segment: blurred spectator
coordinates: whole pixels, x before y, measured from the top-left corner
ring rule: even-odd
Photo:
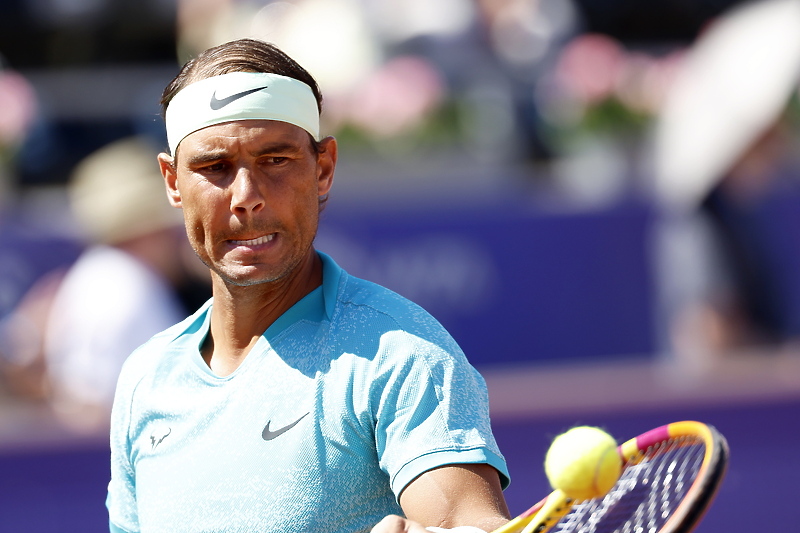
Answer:
[[[790,236],[790,228],[774,223],[780,220],[780,198],[795,189],[798,169],[787,169],[788,155],[792,147],[788,124],[782,119],[771,126],[751,144],[742,156],[705,197],[700,206],[700,212],[708,221],[717,243],[722,266],[715,294],[710,295],[708,304],[712,319],[717,318],[717,343],[721,349],[745,346],[774,345],[787,341],[800,332],[794,331],[788,303],[789,293],[786,281],[780,274],[780,264],[790,258],[783,255],[776,230]]]
[[[68,190],[71,210],[90,241],[86,250],[66,272],[47,275],[30,291],[4,325],[7,345],[11,346],[6,372],[11,386],[21,393],[47,400],[67,424],[79,430],[91,431],[105,427],[119,370],[125,358],[149,337],[181,320],[186,313],[175,287],[192,277],[186,272],[180,213],[168,204],[156,162],[156,151],[142,138],[128,138],[111,144],[90,155],[77,166],[71,177]]]
[[[702,367],[702,361],[755,348],[780,347],[800,337],[797,305],[792,296],[795,273],[789,271],[800,249],[797,228],[791,226],[795,219],[790,212],[800,198],[799,170],[790,158],[793,141],[786,118],[782,116],[755,139],[701,199],[695,211],[684,215],[682,237],[689,245],[692,257],[681,254],[669,262],[674,270],[670,277],[682,288],[670,296],[677,304],[668,317],[672,349],[686,361]],[[690,260],[678,266],[681,258]]]
[[[787,224],[785,199],[798,195],[797,168],[789,164],[794,135],[790,130],[786,112],[800,80],[800,3],[795,0],[769,0],[748,3],[733,9],[711,24],[689,51],[666,101],[654,132],[654,177],[664,214],[659,229],[659,258],[668,348],[694,366],[745,349],[780,346],[800,335],[791,299],[793,281],[786,269],[800,249],[800,242],[791,242],[792,230]]]

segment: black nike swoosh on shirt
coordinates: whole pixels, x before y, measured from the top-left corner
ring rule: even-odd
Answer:
[[[216,90],[212,95],[210,102],[210,106],[212,110],[218,110],[226,106],[236,100],[253,93],[259,91],[268,87],[269,86],[264,86],[256,88],[237,93],[222,99],[217,99],[216,94]]]
[[[296,425],[304,418],[310,413],[306,413],[299,418],[295,421],[283,427],[276,430],[270,431],[270,421],[268,421],[262,432],[262,437],[265,441],[269,441],[274,439],[279,436],[291,429]]]

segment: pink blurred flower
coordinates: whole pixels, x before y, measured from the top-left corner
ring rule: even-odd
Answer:
[[[33,88],[26,78],[16,72],[8,71],[0,71],[0,146],[13,146],[19,144],[25,137],[37,113],[36,95]]]
[[[386,137],[403,133],[411,130],[422,123],[429,114],[438,107],[444,98],[445,86],[440,74],[430,63],[421,58],[409,56],[393,58],[361,84],[360,88],[352,96],[350,111],[350,119],[353,124],[375,134]]]
[[[556,73],[561,84],[577,98],[588,104],[595,103],[604,100],[610,96],[614,90],[619,72],[623,67],[625,59],[625,52],[621,45],[613,38],[599,34],[585,34],[576,38],[565,46],[558,63]]]

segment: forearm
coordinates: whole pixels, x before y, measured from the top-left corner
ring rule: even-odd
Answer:
[[[409,519],[429,527],[454,528],[461,526],[477,527],[484,531],[491,531],[508,522],[510,515],[503,497],[498,472],[487,464],[463,464],[442,467],[427,472],[412,482],[400,496],[400,502],[405,514]]]

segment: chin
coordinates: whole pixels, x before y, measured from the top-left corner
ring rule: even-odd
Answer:
[[[285,277],[286,272],[276,273],[262,272],[258,271],[242,272],[232,272],[229,270],[218,270],[217,273],[226,284],[230,285],[243,287],[275,282]]]

